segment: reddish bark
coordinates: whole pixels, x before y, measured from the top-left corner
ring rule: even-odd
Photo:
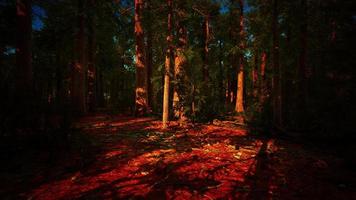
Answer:
[[[135,32],[136,46],[135,48],[136,52],[136,56],[135,60],[136,64],[136,80],[135,103],[135,116],[142,116],[148,112],[148,105],[147,82],[147,67],[145,62],[144,41],[144,34],[142,25],[143,3],[144,0],[135,0]]]
[[[172,0],[167,0],[168,11],[167,30],[168,28],[167,39],[167,46],[165,62],[165,69],[164,84],[163,105],[162,124],[162,128],[165,129],[167,128],[167,124],[169,117],[169,101],[170,81],[170,74],[169,76],[171,66],[172,50],[173,50],[172,43],[173,39],[172,26],[173,4]]]
[[[152,90],[153,90],[151,82],[152,75],[153,59],[152,61],[153,56],[152,51],[152,28],[152,24],[151,20],[152,20],[151,14],[152,16],[151,4],[151,0],[146,0],[147,5],[148,19],[149,20],[147,20],[149,24],[147,28],[147,43],[146,54],[147,78],[147,90],[148,100],[147,105],[148,103],[149,112],[151,112],[151,110],[153,107],[153,94]]]
[[[239,58],[239,65],[237,75],[237,91],[236,102],[235,111],[239,113],[244,112],[244,86],[245,88],[244,81],[244,55],[242,54],[244,53],[240,53]],[[245,47],[244,39],[245,41],[244,34],[244,4],[243,0],[241,0],[239,1],[240,7],[240,22],[239,26],[240,32],[240,45],[239,45],[242,52],[244,52],[243,51]]]
[[[178,42],[176,50],[175,58],[174,63],[174,74],[176,82],[176,84],[174,88],[173,101],[174,116],[180,120],[181,121],[182,121],[184,117],[183,110],[183,106],[179,104],[182,90],[181,87],[183,83],[184,79],[184,72],[183,68],[186,62],[186,57],[185,59],[184,51],[186,47],[187,41],[187,31],[185,27],[182,21],[178,22]]]

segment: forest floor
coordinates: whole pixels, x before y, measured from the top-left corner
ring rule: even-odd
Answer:
[[[40,147],[32,151],[24,151],[15,155],[9,152],[0,159],[8,159],[1,165],[0,180],[0,199],[7,199],[196,199],[343,199],[347,200],[356,199],[356,173],[345,166],[342,158],[298,143],[276,138],[262,137],[263,133],[252,134],[245,128],[226,121],[219,121],[209,124],[199,124],[180,127],[172,122],[168,131],[160,130],[161,122],[154,118],[135,118],[124,116],[112,116],[101,114],[83,118],[75,124],[75,130],[62,143],[45,140],[52,149],[45,151]]]

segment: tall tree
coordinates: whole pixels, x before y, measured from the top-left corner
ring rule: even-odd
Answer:
[[[147,67],[145,61],[144,38],[144,33],[142,23],[142,16],[143,12],[144,0],[135,0],[134,4],[135,8],[134,25],[134,29],[136,42],[135,51],[136,56],[135,60],[136,70],[136,74],[135,109],[135,116],[141,116],[147,113],[148,109],[148,105],[147,82]]]
[[[202,67],[203,79],[204,83],[207,84],[209,80],[209,70],[208,66],[209,62],[208,58],[209,54],[209,41],[211,36],[210,35],[210,14],[209,12],[204,14],[203,31],[203,40],[204,44],[203,51],[203,69]]]
[[[245,41],[244,34],[245,36],[244,29],[244,4],[243,0],[239,0],[240,10],[240,22],[239,26],[240,30],[240,41],[239,48],[240,46],[239,60],[239,64],[237,78],[237,91],[236,104],[235,111],[239,113],[244,111],[244,52],[243,54],[245,46],[244,39]]]
[[[299,98],[298,100],[299,104],[298,108],[301,112],[300,115],[302,115],[305,107],[306,102],[306,77],[305,79],[306,71],[306,65],[307,59],[306,61],[307,51],[307,21],[307,1],[305,0],[301,0],[301,7],[302,11],[301,15],[300,34],[300,49],[299,56],[298,77],[298,86]],[[303,118],[303,115],[299,117]]]
[[[153,69],[152,70],[153,64],[153,57],[152,42],[153,38],[152,27],[152,4],[151,0],[146,0],[147,8],[147,30],[146,49],[146,54],[147,78],[147,87],[148,103],[147,103],[150,110],[153,108],[153,88],[151,82],[152,75]]]
[[[31,0],[16,0],[16,9],[17,29],[16,34],[17,38],[16,49],[16,93],[21,94],[31,94],[33,83],[32,57],[31,45],[32,41],[32,19],[31,14],[32,16]]]
[[[170,80],[170,74],[172,51],[172,43],[173,39],[172,26],[173,4],[172,0],[167,0],[168,12],[168,18],[167,25],[168,29],[167,34],[167,46],[165,62],[165,67],[164,84],[163,105],[163,115],[162,119],[163,125],[162,123],[162,128],[167,128],[167,124],[169,116],[169,100]]]
[[[88,107],[89,111],[93,111],[95,109],[96,103],[96,92],[95,88],[96,78],[97,77],[96,72],[95,60],[96,54],[96,36],[95,19],[96,21],[95,6],[96,0],[90,0],[89,4],[89,8],[90,14],[88,17],[88,70]]]
[[[75,44],[74,53],[75,57],[74,62],[72,66],[72,86],[71,95],[73,106],[73,111],[80,115],[85,114],[86,110],[86,85],[85,87],[86,79],[86,74],[87,70],[86,61],[86,54],[85,47],[86,49],[85,26],[85,0],[78,0],[77,14],[78,26],[75,40]]]
[[[184,8],[186,1],[183,0],[178,3],[177,22],[178,27],[177,28],[177,35],[178,39],[176,47],[174,63],[174,76],[176,84],[175,84],[173,96],[173,102],[174,116],[181,121],[183,120],[184,116],[184,110],[181,100],[183,90],[182,88],[184,80],[185,74],[183,68],[186,63],[185,50],[186,50],[187,40],[187,30],[184,23],[184,19],[186,14],[186,12]]]
[[[282,101],[281,92],[281,68],[280,70],[281,65],[279,63],[279,40],[278,19],[278,15],[279,17],[278,8],[278,0],[274,0],[273,6],[272,29],[272,36],[273,40],[272,51],[273,78],[272,82],[273,106],[273,120],[276,125],[280,126],[282,122],[282,109],[281,105]]]

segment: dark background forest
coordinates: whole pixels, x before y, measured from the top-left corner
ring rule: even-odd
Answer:
[[[177,150],[186,145],[190,153],[206,144],[212,145],[226,143],[220,150],[241,144],[230,136],[208,142],[212,137],[206,131],[213,127],[212,135],[223,130],[236,131],[245,131],[252,143],[262,141],[255,154],[260,156],[264,146],[270,160],[270,140],[282,142],[293,158],[292,144],[302,145],[298,148],[314,152],[318,168],[343,171],[350,180],[338,179],[336,186],[343,191],[332,190],[335,197],[349,199],[355,196],[355,191],[349,188],[356,187],[353,177],[356,164],[355,126],[356,122],[356,58],[356,2],[352,0],[300,0],[294,1],[278,0],[135,0],[0,0],[0,85],[2,93],[0,100],[0,150],[2,165],[0,176],[12,183],[0,192],[6,198],[15,198],[17,192],[29,198],[34,188],[71,173],[99,168],[94,163],[102,153],[112,149],[111,145],[124,143],[127,151],[157,147],[167,136],[177,137],[181,134],[189,139],[188,144],[177,139],[163,144],[172,145],[175,141]],[[96,197],[115,198],[114,189],[101,188],[92,193],[76,193],[63,189],[69,196],[36,196],[41,199],[79,198],[86,199]],[[322,199],[323,189],[328,190],[334,187],[324,184],[317,194],[302,196],[291,196],[291,191],[278,193],[282,199]],[[163,187],[159,181],[150,184],[151,195],[138,195],[144,198],[157,198]],[[241,199],[268,199],[266,195],[249,188]],[[198,198],[216,199],[205,189],[182,199]],[[144,138],[150,138],[153,134],[157,140],[137,146],[131,146]],[[61,169],[63,174],[58,175],[54,166],[64,166],[63,159],[72,164]],[[183,180],[171,179],[169,168],[163,176],[165,181],[178,182]],[[137,197],[137,193],[122,196],[120,192],[115,196],[122,198]],[[19,183],[23,186],[17,191],[9,187]],[[109,133],[110,142],[105,143],[103,134]],[[329,162],[320,158],[327,155],[333,155]],[[208,181],[197,184],[210,189]],[[204,135],[195,136],[189,135],[198,130]],[[117,159],[127,159],[135,156],[126,152],[126,157]],[[219,198],[238,198],[236,194]],[[190,189],[197,186],[188,184],[183,187]],[[35,159],[39,160],[37,164],[28,165]],[[182,165],[190,162],[182,158]],[[236,153],[234,149],[221,150]],[[256,178],[266,176],[263,170],[261,174]],[[166,190],[165,198],[176,198],[168,195]],[[113,196],[104,196],[109,190]],[[336,160],[342,164],[332,165]],[[115,190],[122,191],[122,185]]]

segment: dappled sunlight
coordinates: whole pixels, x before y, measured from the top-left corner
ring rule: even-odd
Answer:
[[[189,128],[181,128],[177,127],[164,131],[155,127],[159,122],[151,118],[143,118],[139,119],[127,117],[108,120],[104,122],[116,127],[120,131],[111,131],[110,126],[103,128],[96,126],[99,122],[89,122],[85,125],[87,133],[102,142],[103,146],[95,156],[95,162],[81,169],[44,183],[27,194],[32,199],[85,199],[89,198],[110,199],[118,198],[123,199],[137,198],[152,199],[266,199],[283,198],[287,194],[297,191],[306,182],[311,182],[312,173],[297,177],[301,172],[294,169],[305,170],[302,165],[309,161],[299,159],[298,154],[305,154],[294,150],[299,147],[291,146],[288,152],[283,142],[272,139],[252,138],[246,130],[210,125],[199,125]],[[322,161],[316,160],[311,163],[312,168],[326,171],[327,165]],[[95,134],[104,130],[109,130],[107,136]],[[132,129],[125,129],[128,125]],[[308,191],[312,189],[306,189],[303,194]]]
[[[199,139],[196,137],[205,137],[208,131],[219,130],[211,127],[203,128],[201,132],[190,132],[183,134],[180,133],[174,134],[162,132],[153,132],[140,136],[135,143],[129,144],[132,146],[118,145],[111,145],[109,148],[114,150],[105,152],[101,155],[98,155],[98,162],[82,172],[78,172],[62,180],[45,184],[33,191],[31,196],[37,199],[49,199],[48,191],[50,191],[52,197],[56,199],[70,197],[83,198],[87,195],[94,196],[99,194],[109,198],[115,196],[119,198],[134,197],[157,197],[162,198],[164,194],[166,199],[178,199],[186,197],[201,199],[232,197],[232,193],[236,193],[234,188],[237,187],[238,183],[243,184],[245,180],[245,175],[252,167],[255,162],[255,158],[261,146],[261,141],[256,142],[247,147],[232,143],[229,139],[219,142],[208,143],[199,147],[192,147],[192,143],[183,143],[178,140],[195,139]],[[178,151],[173,148],[162,149],[158,147],[174,141],[179,144],[189,146],[186,151]],[[139,123],[149,121],[145,119],[136,120],[132,119],[122,122],[114,122],[115,126],[125,126],[129,124]],[[140,143],[153,146],[158,148],[148,152],[141,151],[140,147]],[[221,133],[222,136],[240,134],[232,131],[225,133]],[[127,153],[129,149],[135,149],[136,153]],[[250,148],[250,152],[245,150]],[[113,165],[117,162],[117,166]]]

